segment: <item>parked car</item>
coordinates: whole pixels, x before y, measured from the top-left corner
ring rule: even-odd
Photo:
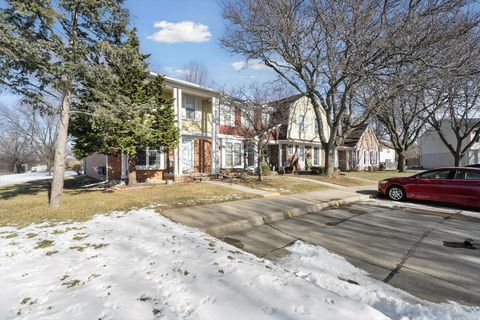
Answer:
[[[454,167],[450,168],[439,168],[423,172],[410,177],[390,178],[379,181],[378,186],[379,193],[394,201],[401,201],[407,199],[413,199],[433,201],[480,207],[480,168],[468,167]]]
[[[466,167],[480,168],[480,164],[470,164],[472,165],[467,165]]]

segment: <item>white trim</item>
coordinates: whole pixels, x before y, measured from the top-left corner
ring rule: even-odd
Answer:
[[[222,152],[221,150],[222,159],[221,164],[222,162],[222,168],[228,169],[232,169],[243,168],[244,160],[244,141],[239,139],[221,139],[221,144]],[[226,143],[236,144],[240,144],[240,158],[239,165],[236,165],[233,163],[233,166],[227,166],[226,163]],[[235,159],[232,159],[233,162]]]

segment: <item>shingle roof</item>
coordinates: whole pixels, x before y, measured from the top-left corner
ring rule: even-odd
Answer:
[[[369,125],[368,123],[365,123],[355,128],[345,139],[343,144],[344,146],[353,147],[357,144],[359,140],[367,129]]]

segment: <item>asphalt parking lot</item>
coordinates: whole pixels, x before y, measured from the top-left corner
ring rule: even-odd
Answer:
[[[374,277],[429,301],[438,302],[453,301],[468,305],[480,305],[480,249],[455,247],[457,242],[462,244],[467,238],[480,242],[480,218],[463,215],[460,210],[451,209],[444,210],[437,207],[418,205],[404,208],[384,206],[385,202],[374,200],[320,211],[255,227],[242,232],[228,235],[225,240],[261,257],[275,259],[289,253],[283,248],[298,240],[321,246],[344,257],[354,265],[366,270]],[[454,247],[446,246],[443,241],[454,242]]]

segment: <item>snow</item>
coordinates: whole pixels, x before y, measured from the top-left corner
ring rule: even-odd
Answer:
[[[0,319],[209,319],[370,319],[480,319],[480,309],[451,304],[436,304],[425,302],[372,278],[343,259],[322,248],[298,242],[288,248],[292,254],[276,264],[253,256],[201,232],[172,222],[149,208],[96,216],[87,222],[55,224],[47,222],[19,229],[12,227],[0,227]],[[340,280],[339,278],[355,280],[359,285]]]
[[[368,304],[392,319],[480,319],[480,307],[466,307],[453,302],[438,304],[422,300],[410,294],[371,277],[363,270],[354,266],[342,257],[332,253],[321,247],[297,242],[286,249],[292,253],[280,261],[284,269],[314,284],[357,302]],[[349,284],[348,280],[356,282]]]
[[[17,174],[4,175],[0,175],[0,186],[23,183],[31,181],[42,180],[47,179],[51,179],[51,176],[47,175],[49,174],[45,172],[29,172],[25,173]],[[66,171],[64,176],[72,176],[76,175],[76,173],[72,171]]]

